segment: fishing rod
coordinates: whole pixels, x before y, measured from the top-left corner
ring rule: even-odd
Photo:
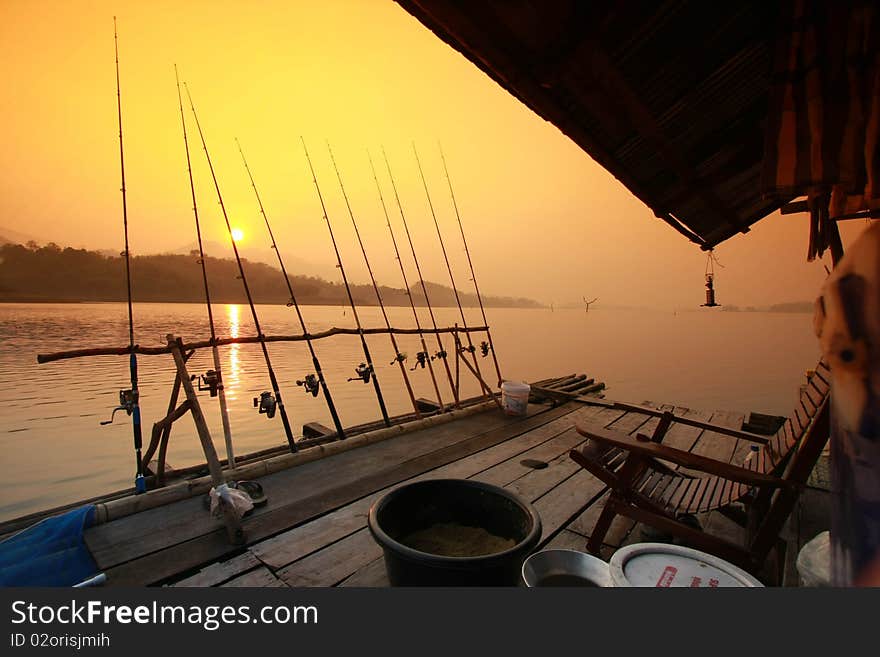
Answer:
[[[346,275],[330,221],[327,212],[322,193],[321,193],[313,165],[303,137],[301,135],[301,140],[322,210],[323,216],[326,222],[337,259],[337,266],[341,273],[360,338],[366,361],[361,363],[355,370],[357,376],[347,380],[351,381],[360,380],[367,384],[372,377],[373,384],[385,425],[391,426],[384,400],[368,347]]]
[[[439,332],[437,332],[437,324],[429,298],[414,246],[398,193],[387,155],[383,146],[382,150],[383,156],[392,186],[397,204],[413,257],[420,284],[438,344],[438,351],[428,359],[428,365],[433,358],[438,358],[443,362],[454,400],[455,406],[459,406],[459,396],[458,389],[453,380],[452,373],[447,360],[447,353],[442,343]],[[425,353],[427,358],[427,349]]]
[[[482,341],[480,345],[481,352],[484,358],[491,351],[498,380],[498,386],[500,387],[502,383],[502,377],[494,346],[485,311],[468,247],[451,181],[442,147],[438,141],[438,146],[454,209],[460,230],[462,239],[474,286],[482,317],[483,323],[486,327],[486,333],[488,342]]]
[[[319,361],[311,339],[305,324],[303,316],[295,295],[269,221],[263,205],[252,174],[238,139],[235,140],[242,158],[243,163],[253,188],[261,214],[264,219],[269,235],[272,241],[272,248],[275,252],[290,296],[287,306],[294,307],[311,355],[316,374],[306,374],[302,380],[297,380],[297,385],[303,386],[306,393],[310,393],[314,398],[318,395],[319,387],[323,391],[326,402],[339,438],[343,439],[346,437],[334,403],[328,387]]]
[[[413,150],[422,182],[423,184],[430,211],[437,233],[439,243],[442,251],[449,275],[455,298],[460,314],[463,326],[466,330],[468,326],[455,283],[451,267],[442,237],[424,174],[422,168],[415,144],[413,141],[412,144]],[[475,354],[476,349],[468,331],[466,334],[469,345],[462,350],[469,352],[473,359],[478,380],[481,386],[481,391],[491,396],[492,392],[484,382],[480,371],[479,362]]]
[[[410,290],[405,271],[387,209],[371,155],[368,150],[368,157],[371,169],[376,185],[379,197],[385,217],[394,249],[396,259],[399,265],[406,295],[409,299],[414,319],[421,341],[422,351],[417,353],[417,363],[410,369],[414,370],[419,366],[424,369],[427,365],[440,408],[444,409],[444,406],[432,365],[433,358],[429,353],[423,332]]]
[[[175,64],[175,74],[188,172],[199,251],[199,261],[202,273],[211,339],[214,369],[208,371],[199,377],[198,388],[203,391],[208,390],[211,397],[218,396],[221,418],[229,468],[236,468],[229,418],[223,381],[221,364],[214,321],[206,269],[206,261],[200,227],[200,221],[196,199],[189,146],[178,72]]]
[[[415,398],[404,361],[406,360],[406,354],[401,353],[395,336],[390,330],[391,326],[379,289],[369,262],[367,254],[343,183],[339,169],[328,140],[327,144],[328,150],[340,187],[364,259],[386,326],[389,330],[389,336],[395,355],[392,365],[396,362],[399,366],[408,394],[417,417],[421,419],[421,413]]]
[[[114,17],[114,43],[118,118],[121,185],[124,235],[124,248],[127,294],[130,360],[130,375],[131,389],[119,390],[119,405],[113,409],[110,420],[101,422],[102,425],[111,424],[117,411],[125,411],[132,419],[133,438],[136,460],[136,468],[135,487],[136,493],[146,492],[146,482],[143,471],[142,454],[142,435],[138,381],[138,367],[135,349],[130,266],[130,257],[124,158],[119,59],[118,54],[118,38],[115,15]]]
[[[254,406],[259,408],[260,414],[266,414],[268,418],[274,417],[276,409],[280,413],[285,433],[291,452],[298,452],[294,439],[277,380],[259,321],[251,293],[247,281],[240,256],[236,245],[231,226],[203,133],[188,86],[184,83],[188,98],[212,178],[238,267],[239,272],[267,367],[273,393],[266,391],[262,392],[259,398],[254,398]]]

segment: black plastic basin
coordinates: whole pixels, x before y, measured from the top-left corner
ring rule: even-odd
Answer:
[[[471,480],[441,479],[421,481],[401,486],[391,491],[374,503],[369,511],[368,524],[373,537],[383,549],[388,578],[392,586],[515,586],[520,582],[522,562],[536,546],[541,536],[541,520],[530,503],[499,487]],[[410,546],[413,536],[431,532],[437,527],[461,527],[467,542],[476,533],[491,537],[488,544],[478,543],[484,550],[496,540],[508,544],[497,551],[469,556],[451,556],[423,551]]]

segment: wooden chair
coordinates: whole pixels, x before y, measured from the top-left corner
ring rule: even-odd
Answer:
[[[611,491],[586,547],[596,555],[616,514],[621,514],[679,538],[695,548],[714,554],[754,573],[759,571],[771,550],[777,546],[782,549],[777,565],[781,568],[784,563],[784,546],[777,537],[828,440],[830,372],[824,363],[820,363],[802,392],[799,406],[776,434],[768,438],[677,417],[669,413],[647,411],[662,418],[652,436],[626,434],[592,426],[577,426],[577,432],[590,439],[582,448],[570,450],[571,458],[608,485]],[[663,445],[663,437],[673,422],[689,424],[754,443],[760,446],[745,467]],[[713,510],[720,511],[746,528],[747,543],[743,546],[709,534],[694,526],[689,515]],[[746,511],[736,508],[733,502],[741,502]]]

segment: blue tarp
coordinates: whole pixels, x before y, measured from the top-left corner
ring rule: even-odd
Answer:
[[[58,516],[47,518],[1,542],[0,547],[0,586],[72,586],[97,573],[97,566],[83,540],[83,531],[94,522],[95,505],[87,505]]]

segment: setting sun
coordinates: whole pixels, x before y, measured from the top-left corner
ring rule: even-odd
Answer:
[[[232,238],[235,242],[239,242],[243,239],[244,235],[243,231],[239,228],[233,228],[231,232]]]

